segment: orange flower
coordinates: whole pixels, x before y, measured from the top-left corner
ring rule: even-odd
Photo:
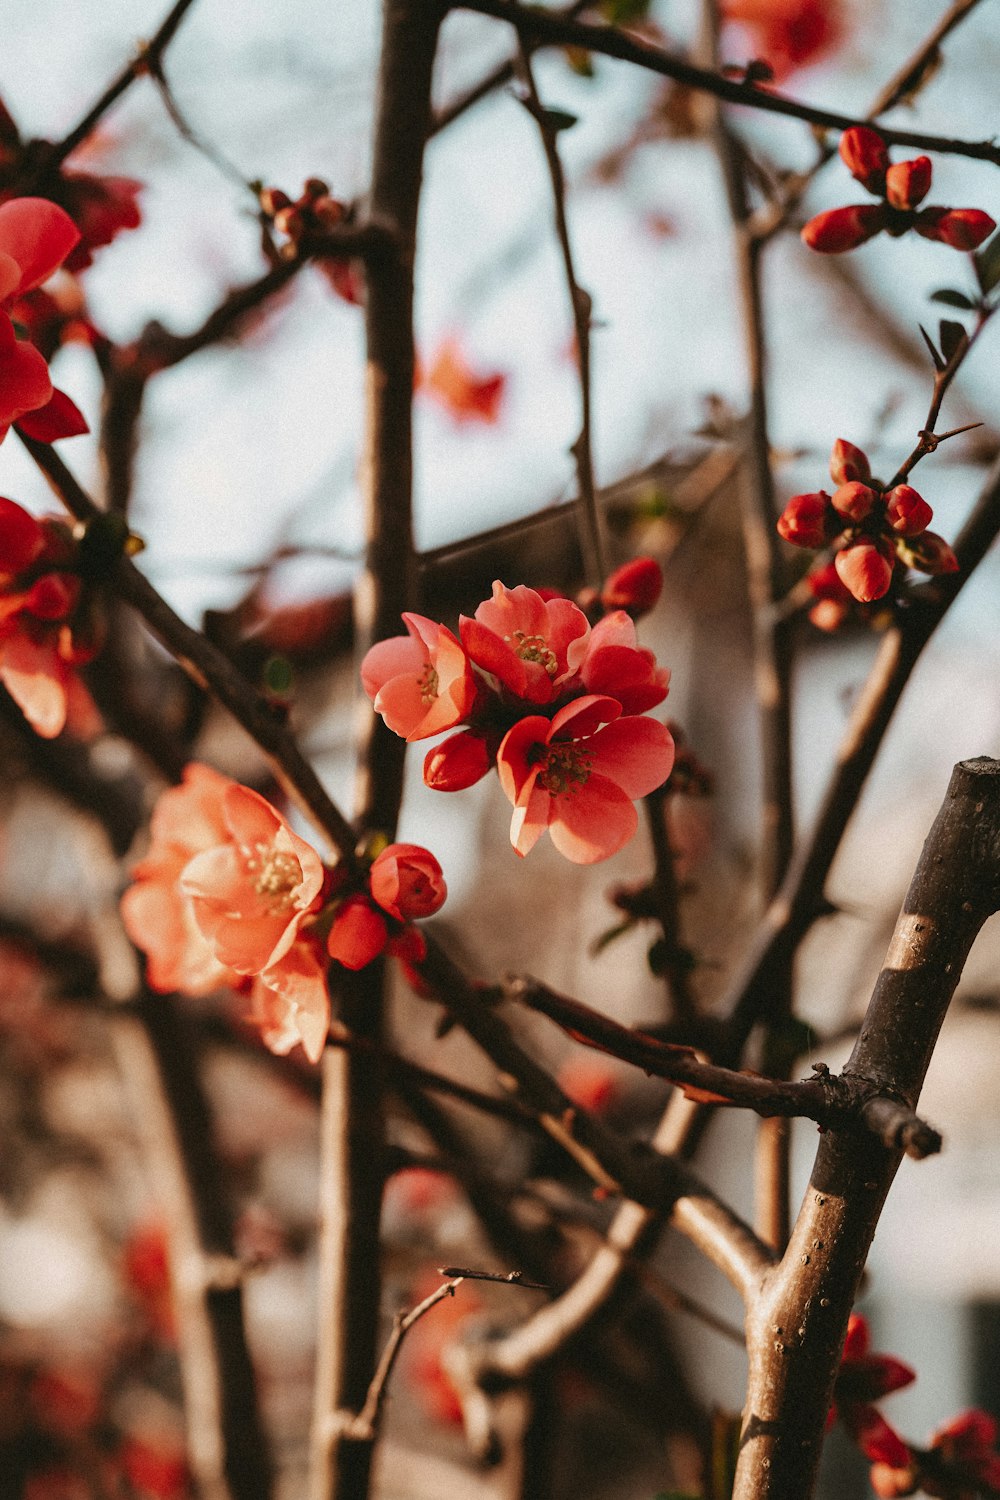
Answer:
[[[534,590],[523,585],[508,589],[498,580],[493,583],[492,597],[478,606],[474,619],[460,618],[461,641],[475,665],[494,675],[509,692],[532,703],[547,703],[558,696],[558,690],[575,669],[582,654],[590,628],[586,617],[576,605],[561,596],[547,600]]]
[[[457,339],[450,338],[441,345],[426,372],[418,371],[417,384],[440,405],[444,407],[458,423],[480,421],[492,425],[498,421],[508,376],[500,372],[480,377],[470,367]]]
[[[237,783],[202,764],[192,763],[185,768],[182,784],[161,794],[151,819],[151,842],[147,855],[133,868],[133,883],[121,898],[121,913],[130,939],[147,954],[147,980],[153,989],[165,994],[177,990],[199,997],[227,985],[239,985],[242,977],[231,967],[221,962],[195,919],[192,900],[178,882],[186,866],[197,855],[225,843],[230,835],[222,813],[222,798]]]
[[[411,612],[402,615],[409,636],[394,637],[378,642],[367,652],[361,667],[362,685],[389,729],[409,741],[429,737],[462,722],[475,702],[476,686],[464,648],[448,628]]]
[[[220,807],[226,840],[195,855],[185,867],[179,881],[181,890],[191,898],[195,922],[212,947],[217,960],[240,974],[259,974],[282,959],[291,948],[303,919],[319,905],[325,876],[319,856],[262,796],[234,782],[224,793]]]
[[[285,1055],[299,1043],[312,1063],[318,1062],[325,1046],[330,1027],[330,1002],[325,969],[316,943],[299,938],[285,956],[258,976],[251,991],[251,1022],[259,1028],[265,1045],[276,1055]]]

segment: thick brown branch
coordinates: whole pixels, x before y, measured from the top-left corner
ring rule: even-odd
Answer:
[[[516,4],[514,0],[461,0],[459,8],[473,10],[506,21],[539,44],[577,47],[637,65],[695,89],[706,91],[725,101],[799,119],[811,124],[840,131],[867,123],[862,119],[818,108],[772,91],[737,82],[711,71],[697,67],[674,54],[613,27],[594,25],[564,18],[543,9]],[[991,141],[970,141],[880,126],[880,132],[888,142],[936,152],[985,160],[1000,165],[1000,148]]]
[[[804,1500],[811,1494],[825,1422],[848,1319],[881,1209],[900,1161],[899,1145],[887,1146],[874,1135],[831,1131],[823,1137],[800,1215],[781,1265],[764,1279],[763,1294],[751,1308],[747,1324],[750,1378],[734,1500]],[[1000,761],[966,761],[955,768],[945,802],[927,839],[845,1076],[865,1076],[912,1111],[915,1107],[936,1039],[972,943],[987,917],[1000,908]]]

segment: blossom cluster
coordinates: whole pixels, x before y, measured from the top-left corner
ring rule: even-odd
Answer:
[[[311,237],[321,236],[327,230],[346,223],[348,213],[347,205],[331,195],[327,184],[319,178],[308,178],[298,199],[293,200],[279,188],[264,188],[260,195],[262,213],[277,233],[285,237],[285,254],[300,255]],[[335,292],[348,303],[359,305],[364,303],[364,279],[360,264],[356,259],[340,256],[316,256],[316,264]]]
[[[11,500],[0,496],[0,679],[40,736],[50,739],[60,733],[68,720],[80,735],[97,726],[97,712],[75,669],[92,658],[99,646],[98,619],[82,574],[78,546],[66,523],[56,518],[37,519]]]
[[[181,785],[163,793],[153,813],[149,851],[133,870],[133,882],[122,898],[123,921],[133,942],[147,954],[148,984],[157,991],[204,995],[224,986],[249,992],[252,1017],[269,1049],[283,1055],[299,1042],[312,1062],[320,1057],[331,1025],[327,970],[330,958],[349,969],[361,969],[385,950],[415,962],[426,953],[422,938],[409,923],[438,911],[447,893],[439,863],[428,850],[412,844],[390,844],[370,864],[361,890],[341,870],[327,870],[316,852],[263,796],[202,764],[188,765]]]
[[[496,581],[490,598],[460,622],[459,635],[422,615],[403,614],[408,635],[384,640],[369,649],[362,665],[362,684],[389,728],[410,742],[457,730],[430,751],[424,762],[424,780],[433,790],[456,791],[471,786],[496,766],[502,789],[513,806],[510,840],[518,855],[527,855],[547,828],[558,851],[575,863],[593,863],[612,855],[630,839],[638,824],[633,801],[660,786],[670,773],[675,751],[668,727],[643,715],[666,698],[670,673],[657,666],[653,653],[638,646],[634,622],[624,608],[612,608],[593,626],[579,605],[560,596],[548,597],[523,585],[511,589]],[[649,595],[648,571],[657,565],[648,561],[637,576],[637,597]],[[607,597],[622,597],[616,574],[604,591]]]
[[[995,221],[981,209],[934,206],[920,207],[932,183],[932,163],[926,155],[891,165],[886,144],[879,132],[867,127],[851,127],[842,136],[838,153],[856,180],[881,202],[870,204],[853,204],[823,212],[810,219],[802,229],[802,238],[809,247],[824,254],[850,251],[883,231],[895,238],[912,229],[923,237],[967,252],[978,248],[996,228]]]
[[[842,605],[836,582],[853,599],[866,605],[887,595],[898,565],[907,566],[934,575],[957,571],[958,561],[947,541],[927,529],[934,513],[916,489],[903,482],[888,488],[872,476],[869,461],[863,450],[839,438],[831,451],[830,472],[835,488],[832,495],[824,491],[795,495],[787,503],[776,525],[780,535],[788,542],[810,549],[837,547],[832,565],[824,563],[809,580],[819,601]]]

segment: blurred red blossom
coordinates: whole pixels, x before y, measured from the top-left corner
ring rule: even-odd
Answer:
[[[481,376],[472,369],[457,338],[451,337],[441,344],[426,367],[419,366],[416,378],[417,387],[447,411],[458,424],[477,421],[490,425],[498,422],[507,384],[508,376],[500,371]]]

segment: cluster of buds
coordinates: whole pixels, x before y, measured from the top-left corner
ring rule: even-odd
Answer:
[[[935,1432],[926,1448],[910,1447],[903,1463],[876,1462],[871,1469],[870,1477],[873,1491],[885,1500],[921,1493],[944,1500],[965,1500],[968,1496],[1000,1492],[1000,1455],[997,1451],[998,1425],[994,1418],[982,1410],[973,1409],[959,1414]]]
[[[129,937],[148,955],[148,984],[157,991],[204,995],[222,987],[249,992],[252,1019],[270,1050],[283,1055],[300,1043],[311,1061],[319,1060],[330,1029],[330,1008],[327,969],[331,959],[350,969],[361,969],[386,950],[413,964],[427,952],[411,921],[437,912],[447,896],[440,865],[425,848],[393,843],[379,852],[359,880],[324,866],[316,852],[264,797],[202,764],[187,766],[182,784],[162,794],[152,816],[150,847],[122,900],[122,915]]]
[[[303,253],[308,242],[345,223],[348,217],[347,205],[331,195],[327,184],[319,178],[308,178],[300,195],[295,201],[278,188],[264,188],[260,194],[261,211],[276,232],[285,238],[283,254],[296,257]],[[364,302],[364,280],[357,260],[338,256],[317,256],[315,262],[335,292],[344,300],[358,306]]]
[[[809,247],[824,254],[850,251],[883,231],[895,238],[912,229],[925,238],[968,252],[979,247],[997,226],[989,214],[974,208],[920,207],[932,183],[932,163],[925,155],[891,165],[885,140],[874,130],[867,127],[853,127],[842,135],[838,153],[856,180],[881,201],[873,204],[854,204],[823,212],[809,220],[802,230],[802,238]]]
[[[459,729],[430,751],[424,763],[424,782],[435,790],[456,791],[471,786],[496,767],[503,792],[514,807],[510,839],[518,855],[526,855],[547,828],[557,850],[574,863],[593,863],[614,854],[634,835],[638,821],[633,801],[657,789],[671,773],[675,747],[668,727],[643,715],[666,698],[670,673],[658,667],[652,652],[638,648],[634,622],[622,607],[610,610],[593,626],[577,603],[521,586],[512,589],[497,581],[490,599],[460,621],[460,636],[422,615],[403,614],[408,636],[383,640],[370,649],[362,665],[362,683],[389,728],[410,742]],[[653,596],[647,563],[632,580],[631,598],[637,610]],[[627,575],[615,586],[614,598],[630,587]]]
[[[57,518],[36,519],[13,501],[0,496],[0,679],[39,735],[49,739],[59,734],[67,722],[82,735],[97,727],[97,712],[75,669],[94,658],[100,643],[100,618],[93,592],[84,577],[87,558],[68,526]]]
[[[832,450],[829,472],[836,487],[832,495],[824,491],[795,495],[788,502],[776,525],[780,535],[789,543],[811,549],[838,547],[832,565],[836,579],[851,598],[866,605],[887,595],[898,564],[933,575],[957,571],[958,563],[952,548],[940,536],[927,530],[933,512],[917,490],[903,482],[887,488],[872,476],[867,455],[851,443],[838,439]],[[814,591],[820,602],[838,602],[839,597],[827,564],[816,571]]]

